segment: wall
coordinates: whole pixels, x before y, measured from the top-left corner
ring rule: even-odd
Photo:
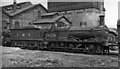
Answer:
[[[2,14],[2,18],[1,22],[2,26],[2,31],[8,31],[10,22],[10,17],[3,13]],[[6,27],[6,28],[5,29],[5,27]]]
[[[64,15],[72,22],[72,26],[75,26],[80,27],[80,22],[87,22],[87,25],[85,25],[91,27],[99,25],[99,10],[92,8],[90,9],[84,9],[78,10],[64,11],[66,12],[62,11],[64,12],[59,12],[60,15]]]
[[[17,10],[24,8],[28,6],[32,5],[31,2],[24,2],[22,3],[17,3]],[[9,5],[7,5],[2,7],[5,12],[10,13],[14,11],[13,6],[13,4]]]
[[[79,2],[71,1],[73,2],[67,1],[65,1],[61,2],[57,0],[56,1],[56,2],[52,2],[54,1],[50,2],[49,0],[48,5],[48,11],[51,12],[63,11],[72,10],[81,9],[90,8],[94,8],[92,7],[99,9],[99,10],[103,10],[104,6],[104,1],[102,2],[93,1],[89,2],[85,2],[84,1],[82,2],[83,1]],[[59,2],[57,2],[57,1],[58,1]]]

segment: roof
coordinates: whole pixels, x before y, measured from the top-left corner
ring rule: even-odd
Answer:
[[[17,5],[21,5],[27,3],[31,4],[32,6],[31,2],[27,1],[29,2],[25,2],[17,3]],[[9,7],[14,5],[12,4],[3,6],[1,7],[4,8]]]
[[[52,12],[54,13],[47,13],[40,15],[43,16],[47,16],[56,15],[60,15],[56,12]]]
[[[28,25],[30,26],[25,26],[18,28],[11,29],[11,30],[15,30],[26,29],[26,30],[30,29],[35,30],[33,29],[37,30],[38,29],[39,31],[40,27],[39,26],[33,25]]]
[[[39,23],[52,23],[63,17],[64,16],[56,16],[58,17],[51,18],[39,19],[37,19],[34,23],[34,24]]]
[[[93,8],[100,9],[100,2],[48,2],[48,11],[51,12],[63,11],[76,10],[89,8]],[[105,10],[105,8],[103,7],[104,12]]]
[[[64,16],[60,16],[58,15],[58,16],[47,18],[43,18],[39,19],[39,18],[34,21],[33,23],[36,24],[41,24],[39,23],[43,24],[44,22],[44,24],[49,23],[53,23],[60,19],[61,18],[63,18],[71,24],[71,22]],[[59,14],[57,13],[44,13],[46,14],[42,14],[42,16],[46,16],[46,17],[51,15]]]
[[[0,13],[2,13],[8,16],[11,16],[3,10],[2,11],[2,7],[0,7]]]
[[[28,10],[37,6],[41,6],[46,12],[48,10],[40,4],[34,4],[36,5],[31,5],[29,6],[16,11],[17,12],[9,13],[10,16],[14,16],[19,14],[27,10]]]
[[[2,13],[8,16],[9,17],[11,17],[9,14],[2,10]]]
[[[48,23],[53,23],[60,19],[60,18],[64,18],[66,20],[71,24],[71,23],[66,17],[61,15],[60,17],[59,14],[56,12],[51,12],[53,13],[49,13],[41,14],[41,16],[45,16],[40,18],[39,18],[34,21],[33,23],[36,24],[45,23],[43,24]],[[48,17],[48,16],[52,16],[53,17]],[[53,16],[56,15],[58,16]],[[45,18],[44,19],[44,17],[45,17]]]

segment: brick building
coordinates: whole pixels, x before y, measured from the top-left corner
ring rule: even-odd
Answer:
[[[36,19],[33,23],[35,25],[39,26],[39,27],[53,30],[63,30],[67,29],[71,26],[71,22],[66,18],[67,17],[61,16],[57,13],[44,13],[46,14],[42,14],[40,18]]]
[[[48,5],[48,11],[51,12],[58,12],[60,16],[61,15],[65,15],[72,23],[72,26],[77,27],[86,27],[84,26],[91,27],[100,25],[104,25],[104,18],[105,13],[104,2],[57,2],[58,0],[55,2],[51,2],[53,1],[49,0]],[[101,22],[100,23],[100,18],[98,17],[102,14],[103,15],[102,19],[103,21]]]
[[[15,28],[29,25],[31,23],[37,18],[39,17],[37,16],[48,12],[45,7],[44,7],[40,4],[33,4],[30,2],[26,2],[18,3],[14,2],[14,3],[10,5],[2,6],[2,11],[10,16],[6,17],[3,13],[2,18],[3,31],[5,29]]]

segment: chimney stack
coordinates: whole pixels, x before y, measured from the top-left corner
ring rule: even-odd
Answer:
[[[16,0],[14,0],[13,5],[13,11],[15,12],[17,9],[17,5]]]
[[[101,15],[99,16],[100,20],[100,25],[104,25],[104,15]]]

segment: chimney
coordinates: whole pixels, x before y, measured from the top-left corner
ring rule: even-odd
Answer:
[[[100,25],[104,25],[104,15],[101,15],[99,16],[100,20]]]
[[[41,11],[38,11],[38,17],[41,18]]]
[[[13,11],[15,12],[17,9],[17,5],[16,0],[14,0],[13,5]]]

